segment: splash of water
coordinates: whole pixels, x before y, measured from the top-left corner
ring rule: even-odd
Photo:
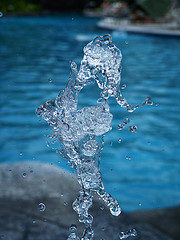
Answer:
[[[133,107],[127,101],[122,95],[120,90],[121,70],[121,62],[122,56],[120,50],[113,44],[110,34],[105,36],[96,38],[84,47],[84,56],[81,63],[79,72],[75,62],[71,62],[71,73],[65,90],[60,91],[55,101],[49,100],[39,107],[36,111],[37,116],[42,116],[54,130],[51,138],[57,139],[60,143],[61,149],[57,151],[62,154],[64,158],[68,159],[68,164],[76,170],[78,181],[81,187],[78,198],[73,203],[73,209],[77,212],[80,222],[84,223],[85,227],[81,240],[92,240],[94,235],[92,227],[93,217],[89,213],[89,209],[92,205],[93,199],[92,193],[95,192],[101,197],[109,209],[112,215],[118,216],[121,212],[118,202],[110,194],[105,191],[102,180],[102,176],[99,169],[100,155],[103,148],[104,138],[105,133],[111,130],[111,123],[113,116],[110,112],[110,108],[107,102],[109,97],[114,97],[119,105],[126,108],[130,112],[134,111],[138,107],[150,102],[148,98],[143,104]],[[80,92],[85,86],[95,82],[101,90],[101,97],[98,101],[98,106],[85,107],[79,110],[77,109],[78,101],[78,96]],[[73,231],[67,240],[74,239],[78,239]],[[127,124],[130,120],[126,120],[123,124]]]

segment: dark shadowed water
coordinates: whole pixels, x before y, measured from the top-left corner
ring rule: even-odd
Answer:
[[[123,55],[122,82],[128,86],[122,92],[132,105],[141,104],[148,95],[156,104],[138,109],[133,113],[129,113],[124,109],[120,108],[113,99],[110,101],[111,111],[114,115],[112,131],[106,134],[104,149],[102,153],[101,168],[106,189],[118,200],[122,209],[128,211],[138,209],[156,208],[180,204],[180,103],[179,99],[180,95],[180,39],[130,35],[113,31],[112,35],[114,43],[121,49]],[[107,33],[96,28],[96,19],[90,19],[73,14],[49,17],[4,17],[0,18],[0,106],[1,110],[0,121],[1,129],[0,162],[35,161],[48,162],[67,169],[66,162],[47,145],[48,139],[46,135],[50,133],[49,128],[45,122],[39,122],[34,110],[48,99],[55,99],[59,90],[64,89],[67,81],[70,69],[69,61],[74,60],[79,64],[83,55],[82,48],[95,37]],[[99,91],[96,85],[89,85],[80,95],[79,108],[94,105],[99,97]],[[120,132],[116,127],[127,117],[132,120]],[[129,126],[137,126],[137,132],[135,133],[129,131]],[[117,142],[120,137],[122,139],[121,143]]]

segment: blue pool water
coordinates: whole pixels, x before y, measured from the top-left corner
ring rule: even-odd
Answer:
[[[134,113],[130,113],[118,106],[114,100],[110,100],[111,110],[114,116],[112,131],[106,134],[104,150],[102,152],[101,169],[106,189],[118,200],[122,209],[128,211],[140,209],[158,208],[180,204],[180,110],[180,67],[179,63],[180,57],[180,39],[129,35],[124,33],[112,32],[113,41],[121,49],[123,56],[122,67],[122,80],[127,86],[122,92],[131,104],[135,105],[143,102],[148,95],[158,104],[137,109]],[[74,60],[79,64],[83,55],[82,48],[95,37],[107,33],[97,28],[96,23],[97,19],[89,19],[75,14],[67,15],[43,17],[4,17],[0,19],[0,92],[0,106],[1,110],[0,121],[1,128],[0,151],[0,162],[35,161],[48,162],[70,170],[66,165],[66,161],[47,146],[49,128],[45,122],[39,122],[34,110],[48,99],[55,99],[59,90],[64,89],[67,81],[70,69],[69,61]],[[92,85],[84,89],[80,96],[79,107],[94,105],[99,97],[99,89]],[[117,125],[127,117],[131,119],[130,123],[121,131],[117,131]],[[133,124],[138,127],[137,133],[133,133],[128,130]],[[130,155],[131,160],[125,158]],[[120,137],[122,142],[118,143]]]

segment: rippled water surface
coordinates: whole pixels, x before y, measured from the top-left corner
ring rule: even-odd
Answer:
[[[135,105],[143,102],[148,95],[156,104],[138,109],[133,113],[129,113],[116,104],[114,99],[110,101],[111,111],[114,116],[113,123],[113,130],[106,134],[104,149],[102,153],[101,168],[106,189],[118,200],[122,209],[128,211],[138,209],[163,207],[175,205],[180,203],[180,134],[180,79],[180,68],[179,64],[180,54],[180,39],[128,35],[117,32],[112,32],[113,42],[121,49],[123,56],[122,80],[127,86],[122,92],[131,104]],[[46,135],[50,133],[46,123],[39,123],[34,110],[48,99],[55,99],[59,90],[64,89],[69,75],[70,68],[69,61],[74,60],[79,64],[83,55],[82,48],[95,37],[107,33],[96,28],[96,19],[89,19],[73,14],[69,15],[46,17],[12,17],[0,19],[0,63],[0,104],[1,112],[0,119],[1,129],[0,162],[33,161],[49,162],[69,170],[66,166],[66,162],[47,145],[48,139]],[[99,91],[96,85],[90,85],[81,92],[79,107],[94,105],[99,97]],[[127,117],[131,120],[122,131],[118,131],[117,126]],[[137,125],[137,133],[129,132],[129,126]],[[120,137],[121,141],[117,142]]]

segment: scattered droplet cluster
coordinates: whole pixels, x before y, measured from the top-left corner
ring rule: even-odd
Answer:
[[[120,130],[124,129],[126,125],[130,122],[130,119],[128,118],[126,118],[122,121],[124,122],[118,125],[118,130]]]
[[[125,239],[131,236],[137,236],[137,233],[135,229],[132,229],[128,231],[124,233],[125,232],[121,232],[119,235],[120,240],[121,239]]]

